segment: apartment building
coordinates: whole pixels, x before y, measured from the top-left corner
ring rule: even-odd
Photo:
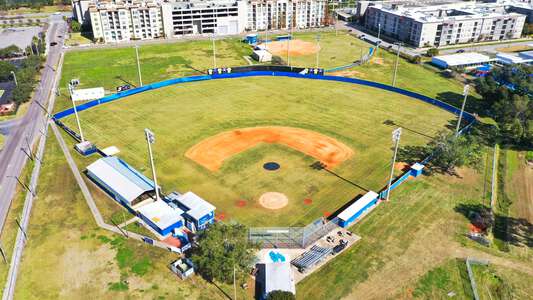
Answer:
[[[73,16],[80,22],[90,22],[94,38],[107,43],[141,39],[170,38],[191,35],[213,34],[222,35],[238,34],[247,31],[251,31],[294,28],[299,29],[325,26],[327,15],[327,0],[72,0],[73,8]]]
[[[256,31],[270,29],[282,29],[295,28],[299,29],[325,26],[327,13],[327,0],[269,0],[263,1],[253,0],[248,3],[247,17],[248,21],[247,25],[247,29],[251,31]]]
[[[161,6],[163,17],[164,32],[166,37],[174,37],[186,35],[207,34],[216,34],[220,35],[237,34],[243,32],[246,26],[246,2],[242,0],[220,0],[218,1],[198,1],[164,2]]]
[[[133,40],[140,40],[164,37],[163,23],[161,9],[159,3],[153,2],[134,0],[136,1],[128,0],[129,1],[100,2],[89,4],[89,11],[93,35],[96,40],[100,40],[106,43]]]
[[[364,16],[364,23],[365,27],[386,36],[406,43],[416,47],[449,45],[456,44],[519,38],[527,16],[512,11],[509,4],[499,3],[470,3],[460,2],[442,5],[413,6],[388,3],[370,4],[366,9]]]

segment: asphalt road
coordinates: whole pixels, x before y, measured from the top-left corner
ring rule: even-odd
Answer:
[[[43,110],[39,104],[45,106],[52,91],[55,74],[55,67],[58,63],[60,58],[62,46],[64,42],[63,37],[67,27],[65,23],[60,15],[54,15],[50,17],[50,25],[47,31],[47,46],[50,41],[55,41],[59,44],[48,49],[46,62],[42,73],[41,80],[35,91],[34,97],[27,112],[21,119],[5,124],[0,124],[0,128],[5,127],[9,128],[9,134],[6,138],[3,149],[0,153],[0,229],[3,229],[16,189],[18,182],[13,176],[19,176],[28,158],[25,152],[29,153],[28,148],[28,144],[34,145],[46,120]],[[57,38],[60,34],[63,38]]]

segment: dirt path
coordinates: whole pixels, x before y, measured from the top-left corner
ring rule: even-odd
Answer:
[[[275,143],[282,144],[310,156],[315,158],[324,163],[329,167],[334,167],[351,157],[353,154],[353,150],[344,144],[332,138],[316,132],[299,128],[285,127],[253,127],[224,132],[208,138],[200,142],[186,151],[185,156],[212,171],[217,171],[222,165],[224,161],[234,155],[244,151],[253,147],[260,143]]]
[[[523,163],[521,163],[519,168],[513,175],[512,181],[515,186],[516,194],[517,198],[515,202],[516,207],[517,217],[526,219],[531,223],[533,223],[533,166]],[[521,162],[524,160],[522,153],[520,158]]]

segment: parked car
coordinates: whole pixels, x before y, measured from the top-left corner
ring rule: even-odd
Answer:
[[[52,42],[51,41],[50,46],[56,46],[57,44],[57,42]]]
[[[461,50],[457,50],[456,53],[463,53],[466,51],[463,49],[459,49]]]

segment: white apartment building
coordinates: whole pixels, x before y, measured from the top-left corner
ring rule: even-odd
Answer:
[[[269,29],[299,29],[325,26],[327,15],[327,0],[73,0],[73,15],[79,22],[90,21],[95,39],[106,43],[142,39],[169,38],[190,35],[212,34],[223,35],[238,34],[247,31],[255,31]]]
[[[186,35],[207,34],[216,34],[221,35],[238,34],[244,31],[246,26],[246,2],[242,0],[220,0],[218,1],[197,1],[165,2],[161,5],[163,17],[164,31],[166,37],[174,37]]]
[[[137,1],[128,0],[124,2],[120,1],[110,2],[99,2],[89,5],[89,9],[91,24],[93,31],[93,35],[96,40],[101,40],[106,43],[133,40],[151,39],[164,37],[163,24],[160,6],[157,2]]]
[[[525,15],[513,12],[509,9],[508,5],[497,3],[470,3],[460,2],[443,5],[419,6],[404,6],[396,4],[379,4],[367,6],[364,18],[365,27],[389,37],[417,47],[446,45],[519,38],[526,19]]]
[[[325,25],[327,14],[327,0],[267,0],[263,1],[259,0],[253,0],[248,2],[247,20],[248,18],[247,30],[254,31],[272,29],[283,29],[296,28],[301,29],[306,28],[319,27]]]

